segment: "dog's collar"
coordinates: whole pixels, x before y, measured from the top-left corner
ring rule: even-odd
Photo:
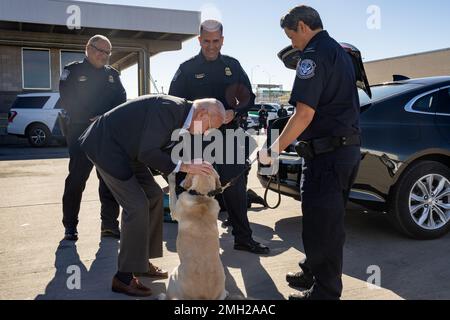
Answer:
[[[184,188],[180,186],[177,186],[177,193],[180,193],[187,192],[191,195],[196,196],[202,196],[207,197],[214,198],[218,195],[222,193],[223,193],[223,188],[221,187],[206,194],[199,193],[198,191],[194,190],[187,190]]]

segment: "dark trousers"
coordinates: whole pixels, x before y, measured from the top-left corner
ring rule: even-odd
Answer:
[[[93,164],[89,160],[81,149],[77,139],[86,129],[87,125],[71,125],[68,129],[67,141],[70,159],[69,166],[69,173],[65,181],[65,186],[63,198],[63,224],[65,228],[71,230],[76,229],[79,220],[78,219],[82,196],[87,181],[93,168]],[[99,180],[99,196],[101,204],[101,212],[102,228],[111,229],[118,228],[119,206],[98,172],[97,173]]]
[[[163,194],[161,189],[154,178],[148,167],[141,163],[135,162],[130,165],[134,175],[126,181],[120,180],[108,174],[96,165],[97,169],[123,209],[122,216],[122,223],[120,249],[118,260],[118,270],[121,272],[138,272],[143,273],[148,271],[149,267],[149,259],[154,258],[161,257],[163,252],[162,247],[163,215]]]
[[[315,281],[311,298],[332,300],[341,298],[342,288],[343,250],[345,239],[344,221],[346,205],[351,187],[356,177],[361,157],[359,147],[351,147],[343,147],[333,152],[317,156],[312,160],[304,161],[301,186],[303,221],[303,229],[302,236],[305,250],[306,258],[300,265],[306,275],[313,276]]]
[[[246,243],[252,239],[252,232],[248,218],[247,211],[247,175],[242,175],[235,184],[226,189],[222,196],[223,202],[228,214],[228,219],[232,226],[232,233],[235,239],[235,242]],[[220,177],[222,186],[240,174],[246,169],[246,165],[232,164],[221,164],[223,165],[216,164],[216,169]]]

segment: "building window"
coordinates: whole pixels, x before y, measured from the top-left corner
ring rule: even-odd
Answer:
[[[50,49],[34,49],[22,48],[22,69],[23,89],[35,89],[50,90],[51,88]]]
[[[78,61],[82,61],[85,57],[85,53],[82,51],[66,51],[61,50],[60,53],[60,72],[61,74],[65,66],[73,62]]]

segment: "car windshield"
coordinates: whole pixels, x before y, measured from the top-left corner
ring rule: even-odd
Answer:
[[[363,90],[359,89],[358,90],[359,97],[361,106],[364,106],[372,102],[380,100],[394,95],[414,89],[418,88],[422,85],[419,84],[405,83],[393,83],[389,84],[371,86],[372,98],[369,98],[367,94]]]

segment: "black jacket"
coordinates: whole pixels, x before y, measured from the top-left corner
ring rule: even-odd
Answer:
[[[91,124],[89,119],[101,115],[126,101],[126,93],[119,76],[119,72],[112,67],[108,66],[98,69],[93,66],[86,58],[83,61],[71,63],[65,67],[60,79],[59,88],[62,105],[69,115],[71,124],[86,125]]]
[[[171,173],[176,167],[170,156],[170,149],[173,145],[171,137],[174,130],[182,128],[192,106],[192,103],[184,99],[168,96],[151,96],[147,95],[121,105],[97,119],[79,138],[82,148],[90,159],[99,167],[114,177],[121,180],[128,180],[133,174],[130,166],[130,162],[140,162],[167,175]]]

